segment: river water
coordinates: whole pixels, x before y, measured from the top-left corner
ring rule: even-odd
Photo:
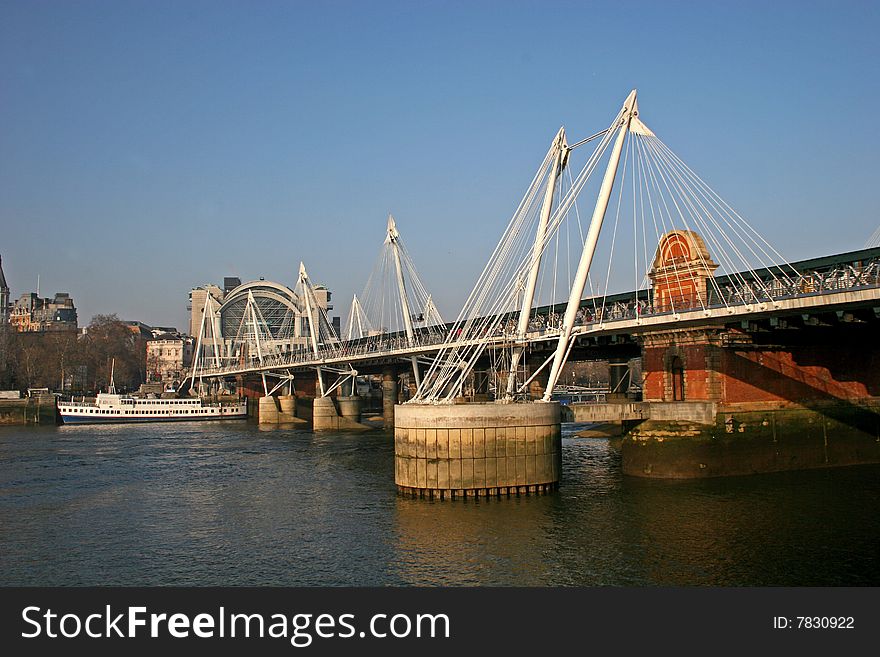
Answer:
[[[880,585],[880,467],[872,466],[684,482],[642,480],[620,475],[619,456],[607,440],[574,437],[578,425],[564,425],[562,488],[551,496],[436,502],[398,497],[393,481],[393,447],[390,434],[319,434],[283,429],[264,430],[248,422],[0,428],[0,585],[808,585]]]

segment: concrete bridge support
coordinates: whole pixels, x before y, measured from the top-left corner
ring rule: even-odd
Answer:
[[[371,428],[360,423],[360,397],[343,397],[336,399],[328,396],[315,398],[313,404],[313,431],[333,430],[358,431],[365,431]]]
[[[259,399],[258,419],[260,424],[277,424],[279,416],[279,407],[277,398],[273,396],[264,396]]]
[[[395,425],[395,407],[398,401],[398,380],[396,372],[391,368],[384,368],[382,374],[383,417],[385,429],[393,429]]]
[[[279,423],[306,423],[304,419],[297,417],[296,408],[296,398],[292,395],[283,395],[278,397],[279,403],[279,414],[278,419]]]
[[[491,402],[447,405],[400,405],[396,407],[395,446],[395,479],[399,492],[440,499],[539,493],[554,490],[558,485],[561,469],[561,445],[560,406],[557,402],[511,403],[495,403]]]
[[[336,399],[340,415],[354,422],[360,423],[361,418],[361,397],[355,395],[351,396],[341,396]]]
[[[771,326],[754,333],[730,328],[682,329],[643,336],[644,397],[650,407],[649,418],[632,426],[621,446],[622,467],[625,474],[656,478],[696,478],[873,463],[880,463],[880,375],[876,320],[854,322],[774,331]],[[700,404],[713,407],[707,417],[683,417],[673,412]]]
[[[258,407],[258,420],[261,425],[278,424],[305,424],[307,420],[297,417],[296,411],[296,398],[291,395],[283,395],[278,397],[272,396],[264,396],[259,398]]]

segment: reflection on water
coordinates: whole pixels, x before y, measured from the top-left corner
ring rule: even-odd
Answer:
[[[0,584],[301,585],[837,585],[880,584],[880,467],[866,467],[687,482],[651,481],[621,476],[618,455],[607,440],[576,438],[570,426],[563,441],[564,481],[559,493],[543,497],[437,502],[397,497],[393,483],[393,450],[390,435],[311,434],[291,428],[261,432],[256,425],[235,422],[206,425],[191,424],[0,429]]]

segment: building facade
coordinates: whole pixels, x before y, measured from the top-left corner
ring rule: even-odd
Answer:
[[[9,318],[10,325],[18,332],[76,331],[78,322],[77,313],[73,300],[67,292],[57,292],[53,298],[43,298],[32,292],[24,294],[14,303]]]
[[[165,337],[146,341],[146,367],[147,383],[161,383],[168,387],[176,387],[186,375],[187,369],[191,366],[194,340],[186,335],[177,337]]]
[[[225,291],[218,286],[211,284],[207,284],[190,290],[187,307],[191,314],[189,330],[189,335],[197,336],[201,328],[202,318],[210,295],[213,307],[217,308],[222,304],[225,297]]]

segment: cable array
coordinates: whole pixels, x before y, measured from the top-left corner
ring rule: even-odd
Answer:
[[[380,252],[361,295],[354,297],[343,334],[348,340],[406,331],[407,323],[404,313],[408,313],[409,324],[415,332],[432,334],[445,333],[446,327],[431,295],[422,281],[413,259],[397,229],[393,217],[389,217],[389,227]],[[406,298],[401,297],[401,288]]]
[[[447,342],[451,345],[439,352],[411,401],[448,401],[461,394],[465,383],[486,348],[488,338],[514,331],[517,321],[516,313],[529,274],[538,259],[542,258],[563,219],[574,205],[577,194],[586,184],[611,141],[611,128],[602,132],[597,146],[548,221],[544,237],[537,245],[535,239],[545,187],[557,162],[555,142],[547,152],[501,238],[449,332]]]
[[[743,217],[639,120],[635,103],[631,124],[624,108],[604,131],[575,176],[571,172],[570,146],[561,161],[566,168],[564,175],[549,175],[557,161],[551,146],[447,336],[448,346],[439,351],[412,402],[447,402],[462,394],[477,364],[497,370],[518,361],[497,353],[484,357],[486,346],[504,336],[505,349],[515,349],[526,340],[515,331],[526,281],[539,259],[540,272],[528,332],[572,334],[572,328],[628,316],[636,319],[647,314],[688,311],[765,302],[796,292],[799,275],[785,260]],[[585,190],[598,192],[599,180],[591,174],[611,159],[609,147],[621,130],[625,131],[609,201],[599,212],[605,220],[587,274],[588,297],[581,302],[567,331],[560,311],[565,307],[575,277],[572,262],[579,263],[588,233],[582,223],[577,202]],[[553,209],[542,233],[538,220],[541,200],[552,180]],[[516,387],[521,394],[527,382],[525,372],[516,374],[524,384]],[[631,297],[623,298],[614,292],[632,291]]]

